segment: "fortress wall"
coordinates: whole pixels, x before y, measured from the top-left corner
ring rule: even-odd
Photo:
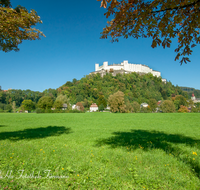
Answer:
[[[160,77],[161,75],[161,73],[157,71],[153,71],[151,72],[153,75],[154,76]]]
[[[102,66],[99,66],[99,64],[95,64],[95,71],[99,71],[104,70],[109,72],[110,70],[110,69],[115,71],[124,70],[130,72],[148,73],[152,73],[154,77],[155,76],[160,77],[161,75],[161,73],[157,71],[154,71],[147,66],[146,66],[139,64],[129,64],[128,61],[124,61],[120,64],[108,65],[108,62],[104,62]]]

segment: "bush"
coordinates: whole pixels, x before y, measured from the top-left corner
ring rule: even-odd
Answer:
[[[40,108],[37,108],[36,111],[36,113],[45,113],[45,110]]]
[[[150,108],[146,107],[142,107],[140,110],[141,113],[150,113],[150,111],[151,113]]]
[[[181,105],[179,110],[177,111],[180,113],[188,113],[189,111],[187,107],[182,105]]]
[[[0,113],[4,113],[4,110],[2,109],[0,109]]]
[[[69,110],[69,113],[84,113],[84,111],[80,111],[76,109],[72,110]]]
[[[63,102],[60,100],[56,100],[54,103],[54,108],[59,109],[61,109],[63,106]]]
[[[45,109],[45,113],[53,113],[54,110],[49,109]]]
[[[104,106],[105,105],[101,104],[98,109],[99,111],[103,111],[104,110]]]
[[[200,112],[200,110],[198,108],[194,107],[192,107],[191,110],[192,113],[196,113]]]
[[[175,106],[173,102],[174,101],[168,100],[164,100],[166,101],[163,101],[160,107],[163,113],[174,113],[175,111]]]
[[[36,113],[84,113],[84,111],[74,110],[65,110],[57,109],[53,110],[49,109],[45,109],[37,108],[36,111]]]
[[[141,112],[140,111],[140,106],[138,102],[134,101],[132,104],[134,114],[135,113]]]

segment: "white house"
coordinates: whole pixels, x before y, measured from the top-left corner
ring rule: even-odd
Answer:
[[[92,103],[92,105],[90,107],[90,112],[94,112],[98,111],[98,105],[97,107],[96,103]]]
[[[73,110],[77,109],[75,104],[73,105],[72,106],[72,110]]]
[[[147,108],[148,106],[148,104],[147,103],[143,103],[140,105],[142,109],[142,107]]]
[[[66,106],[68,105],[64,103],[62,109],[62,110],[66,110],[68,106]]]

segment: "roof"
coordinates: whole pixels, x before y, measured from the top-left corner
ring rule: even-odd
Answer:
[[[67,108],[67,104],[63,104],[63,108]]]
[[[143,105],[148,105],[148,104],[144,102],[145,103],[140,104]]]
[[[93,103],[90,107],[99,107],[95,104],[97,103]]]

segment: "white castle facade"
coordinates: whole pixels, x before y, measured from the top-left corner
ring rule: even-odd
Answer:
[[[128,74],[126,73],[136,72],[141,74],[145,74],[150,73],[154,76],[161,77],[161,72],[153,70],[147,66],[145,65],[140,64],[136,64],[128,63],[127,59],[120,64],[116,64],[108,65],[108,62],[103,62],[103,65],[101,66],[100,67],[98,63],[95,64],[95,71],[89,74],[93,74],[100,73],[102,77],[107,73],[111,72],[114,76],[118,73],[123,73]],[[166,79],[162,79],[163,82],[166,82]]]
[[[148,74],[146,73],[152,73],[154,77],[155,76],[160,77],[161,75],[161,73],[157,71],[152,70],[152,69],[145,65],[139,64],[132,64],[127,62],[129,61],[124,61],[120,64],[118,64],[108,65],[108,62],[104,62],[102,66],[98,66],[100,65],[97,63],[95,65],[95,71],[99,71],[104,70],[108,72],[112,71],[123,70],[129,72],[135,72]]]

